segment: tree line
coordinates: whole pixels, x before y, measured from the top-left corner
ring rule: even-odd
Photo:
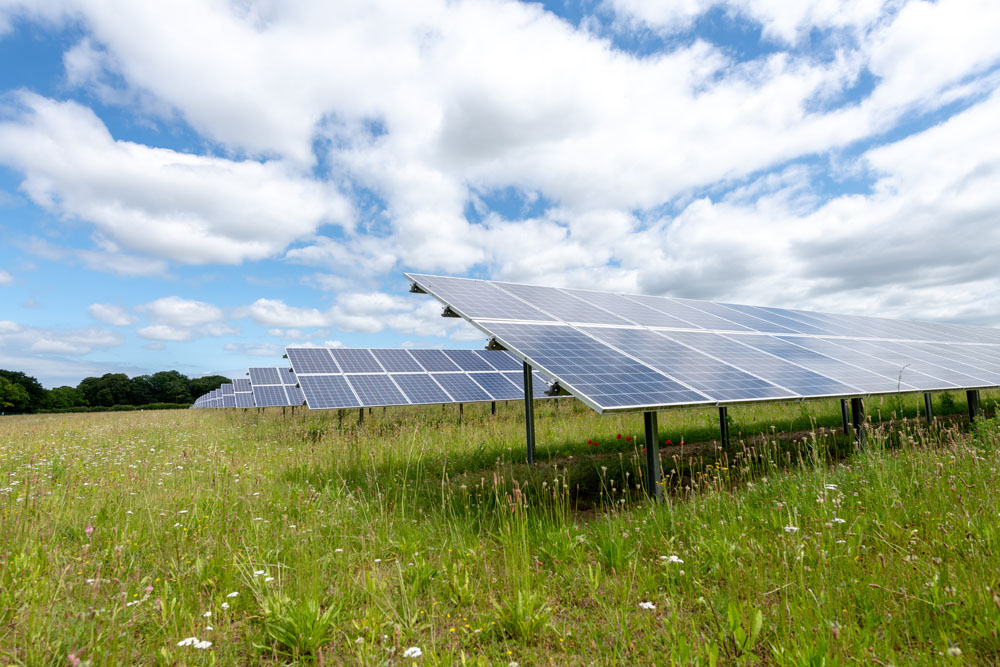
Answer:
[[[130,378],[125,373],[108,373],[100,377],[86,377],[76,387],[62,386],[47,390],[36,379],[21,372],[0,369],[0,412],[28,413],[46,411],[101,409],[124,409],[149,406],[182,407],[190,404],[198,397],[231,380],[225,377],[216,375],[191,379],[175,370],[157,372],[151,375],[140,375]]]

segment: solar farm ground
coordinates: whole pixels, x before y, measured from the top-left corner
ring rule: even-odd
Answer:
[[[840,431],[837,401],[732,407],[733,448],[719,451],[715,410],[664,411],[659,418],[668,501],[655,507],[642,497],[642,415],[599,418],[570,399],[538,403],[538,466],[523,465],[523,427],[519,405],[466,406],[461,425],[456,406],[376,410],[359,429],[352,410],[338,429],[337,412],[208,410],[4,417],[0,426],[0,665],[211,664],[750,664],[995,664],[1000,651],[1000,420],[983,418],[970,430],[959,393],[952,402],[937,400],[938,422],[928,427],[915,419],[921,396],[869,400],[869,450],[861,453]],[[996,392],[982,395],[988,414],[995,414]]]

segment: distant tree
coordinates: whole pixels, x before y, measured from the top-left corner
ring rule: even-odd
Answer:
[[[129,403],[133,405],[144,405],[158,401],[153,384],[149,375],[139,375],[130,379],[130,394]]]
[[[27,390],[20,384],[12,381],[6,377],[0,376],[0,410],[6,411],[21,412],[28,411],[31,407],[31,397]]]
[[[231,381],[230,378],[216,375],[195,378],[190,380],[190,394],[193,399],[218,388],[223,384]]]
[[[70,386],[61,386],[53,389],[48,392],[47,407],[51,408],[62,409],[86,406],[88,401],[81,390]]]
[[[150,381],[156,397],[156,402],[175,403],[186,403],[191,401],[190,381],[187,377],[175,370],[158,372],[151,376]]]
[[[78,385],[78,389],[84,394],[89,405],[107,407],[120,404],[130,404],[130,397],[132,385],[127,375],[120,373],[108,373],[99,378],[91,377],[86,378]]]
[[[0,369],[0,376],[22,387],[27,393],[29,397],[28,405],[20,411],[33,411],[38,409],[44,407],[47,397],[47,392],[36,378],[29,376],[22,372],[6,370]]]

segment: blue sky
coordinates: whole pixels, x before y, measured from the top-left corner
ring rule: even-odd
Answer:
[[[145,373],[174,368],[191,376],[278,364],[285,344],[479,347],[483,338],[458,320],[441,318],[433,300],[408,293],[403,270],[833,311],[1000,326],[1000,39],[1000,5],[993,0],[820,0],[798,3],[762,0],[414,1],[324,2],[320,0],[169,3],[83,0],[0,1],[0,367],[23,370],[53,387],[105,372]]]

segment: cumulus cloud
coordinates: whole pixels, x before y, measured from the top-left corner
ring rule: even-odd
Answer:
[[[181,327],[189,327],[216,322],[222,319],[224,315],[221,309],[209,303],[186,299],[175,296],[158,298],[137,308],[146,314],[155,322]]]
[[[164,341],[181,342],[191,340],[194,336],[193,332],[188,328],[172,326],[167,324],[153,324],[148,326],[138,328],[136,331],[143,338],[160,341]]]
[[[5,270],[0,269],[0,286],[6,286],[12,284],[13,280],[13,276]]]
[[[332,186],[301,176],[278,161],[233,160],[178,152],[114,139],[94,112],[74,102],[59,102],[29,93],[20,93],[11,119],[0,124],[0,161],[24,173],[21,188],[33,202],[55,214],[93,223],[104,239],[122,249],[182,263],[236,263],[278,255],[292,240],[312,234],[320,224],[346,221],[350,207]],[[140,272],[125,265],[119,269],[121,273]]]
[[[87,355],[94,351],[116,347],[124,344],[124,339],[119,333],[96,327],[90,327],[74,329],[51,329],[29,326],[10,321],[0,321],[0,345],[7,354],[21,353],[25,356],[24,361],[11,366],[20,370],[27,362],[30,366],[30,357],[70,356],[75,357]]]
[[[114,326],[128,326],[136,322],[136,318],[121,307],[113,304],[93,303],[87,309],[88,314],[97,321]]]
[[[226,343],[223,349],[228,352],[234,352],[245,355],[260,357],[275,357],[280,358],[283,353],[283,348],[279,345],[272,343]]]

